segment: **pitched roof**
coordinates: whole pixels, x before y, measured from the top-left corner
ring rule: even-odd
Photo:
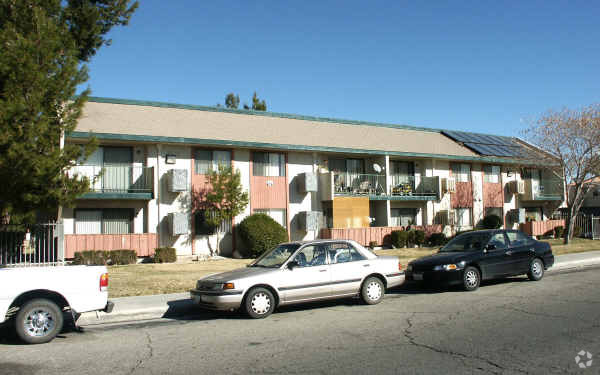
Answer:
[[[429,157],[463,160],[487,160],[491,162],[507,162],[511,159],[481,156],[442,134],[442,130],[402,125],[325,118],[268,112],[228,109],[224,108],[92,97],[84,108],[83,115],[70,138],[85,138],[91,132],[101,139],[215,145],[226,145],[242,147],[363,153]]]

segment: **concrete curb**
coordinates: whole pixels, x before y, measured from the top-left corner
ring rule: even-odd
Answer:
[[[190,298],[188,293],[170,294],[146,296],[117,298],[111,300],[115,303],[115,307],[112,313],[108,314],[101,312],[91,312],[82,314],[76,323],[80,326],[91,326],[114,323],[122,323],[165,318],[175,318],[191,314],[195,312],[195,307]],[[600,265],[600,251],[593,251],[593,252],[570,254],[558,256],[553,267],[546,272],[550,273],[572,269],[575,270],[594,265]]]

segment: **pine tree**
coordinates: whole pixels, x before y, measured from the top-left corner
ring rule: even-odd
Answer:
[[[88,80],[87,68],[85,64],[101,46],[111,42],[103,37],[114,25],[126,25],[138,3],[129,4],[129,0],[0,0],[0,105],[0,216],[9,216],[11,220],[32,221],[36,212],[56,210],[59,205],[70,205],[80,195],[89,189],[89,182],[67,174],[67,170],[79,159],[87,157],[96,146],[93,139],[82,146],[68,144],[61,148],[62,136],[74,130],[88,96],[89,88],[74,99],[77,86]]]

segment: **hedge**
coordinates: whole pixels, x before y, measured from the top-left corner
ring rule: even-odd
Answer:
[[[441,233],[432,233],[427,240],[427,242],[430,246],[435,247],[441,246],[445,245],[448,241],[448,240],[445,234],[440,232]]]
[[[153,262],[156,263],[173,263],[177,261],[176,249],[172,247],[164,247],[160,248],[156,248],[155,251],[153,258]]]
[[[483,228],[488,229],[497,229],[501,227],[503,223],[502,224],[502,220],[498,215],[490,214],[492,215],[488,215],[483,218],[482,223]]]
[[[562,238],[564,234],[564,227],[562,226],[557,226],[556,228],[555,226],[553,230],[554,234],[554,238],[559,239],[557,238]]]
[[[244,256],[254,258],[260,256],[265,252],[274,248],[281,243],[289,241],[286,229],[269,216],[261,213],[257,213],[247,217],[239,224],[238,228],[240,236],[245,246]]]
[[[135,250],[121,249],[123,250],[114,250],[110,251],[100,250],[88,250],[79,252],[75,252],[74,257],[73,264],[82,265],[120,265],[133,264],[137,262],[137,255]]]

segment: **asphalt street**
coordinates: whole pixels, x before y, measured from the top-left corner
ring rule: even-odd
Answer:
[[[0,331],[0,374],[236,374],[291,373],[312,374],[385,373],[420,374],[435,373],[566,374],[600,374],[600,267],[583,271],[548,274],[541,282],[530,282],[525,277],[487,283],[476,292],[423,290],[406,286],[390,292],[380,305],[364,306],[354,299],[282,308],[265,320],[250,320],[237,313],[199,312],[193,316],[87,328],[83,332],[67,331],[49,344],[33,346],[20,345],[8,330]],[[591,366],[582,370],[574,359],[581,349],[593,355]],[[589,363],[586,354],[579,359]]]

